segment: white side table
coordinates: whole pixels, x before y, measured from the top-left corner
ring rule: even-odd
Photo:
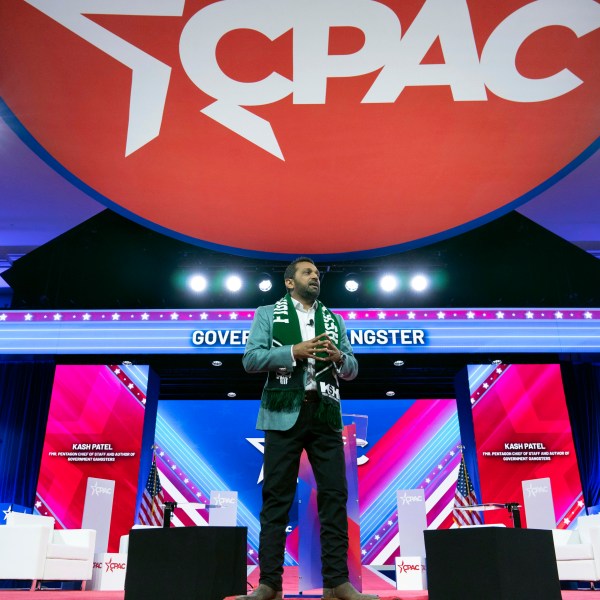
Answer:
[[[91,587],[92,590],[114,591],[119,590],[124,590],[125,577],[127,562],[127,553],[100,553],[94,555],[94,562]]]

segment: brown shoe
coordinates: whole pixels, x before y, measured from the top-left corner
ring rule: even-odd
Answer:
[[[259,584],[258,587],[253,590],[251,594],[247,595],[243,595],[237,596],[235,600],[282,600],[283,596],[282,591],[277,591],[268,586],[264,584]]]
[[[357,591],[349,581],[333,588],[324,588],[323,593],[322,600],[378,600],[380,596],[376,595],[363,594]]]

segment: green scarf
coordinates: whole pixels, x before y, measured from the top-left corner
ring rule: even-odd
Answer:
[[[269,372],[266,388],[266,393],[263,397],[262,406],[270,411],[279,412],[291,412],[299,410],[304,398],[304,361],[298,361],[291,375],[286,369]],[[321,400],[315,416],[337,430],[342,429],[342,425],[338,379],[333,363],[316,361],[315,366],[315,378],[317,385],[317,391]],[[289,293],[274,305],[273,334],[272,347],[293,345],[302,341],[302,336],[298,316],[291,297]],[[334,344],[339,348],[340,332],[336,317],[321,302],[317,302],[315,314],[315,336],[325,332]],[[328,353],[321,353],[320,356],[326,357]]]

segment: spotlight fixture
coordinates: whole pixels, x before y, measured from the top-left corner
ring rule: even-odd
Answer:
[[[429,287],[429,279],[425,276],[421,274],[417,274],[411,278],[410,285],[413,290],[417,292],[421,292],[425,290]]]
[[[495,366],[502,364],[502,360],[500,359],[495,359],[491,361],[491,364]]]
[[[390,390],[386,392],[386,396],[391,397],[395,396],[395,392],[392,390]]]
[[[238,395],[234,392],[228,392],[227,395],[230,398],[234,398]]]
[[[213,360],[211,364],[213,365],[211,366],[219,367],[223,365],[222,361],[218,360]]]
[[[390,293],[394,291],[398,288],[399,284],[398,278],[396,276],[389,274],[385,274],[387,275],[382,276],[380,280],[380,285],[381,289],[385,292]]]
[[[123,360],[121,364],[125,366],[129,366],[133,365],[133,362],[129,360]]]
[[[267,292],[271,290],[273,286],[273,283],[271,278],[267,273],[263,274],[260,281],[258,285],[260,291],[263,292]]]
[[[403,366],[405,364],[403,360],[397,360],[395,361],[394,361],[393,365],[399,367]]]
[[[237,292],[241,290],[242,286],[242,279],[237,275],[231,275],[226,278],[225,282],[225,286],[228,291],[233,292]]]
[[[357,291],[360,285],[355,276],[352,272],[346,276],[345,285],[344,283],[345,288],[348,292],[353,293]]]
[[[197,293],[204,292],[208,285],[207,279],[203,275],[197,274],[191,276],[188,280],[188,285],[190,289]]]

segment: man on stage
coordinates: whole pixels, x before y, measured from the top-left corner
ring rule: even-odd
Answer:
[[[321,530],[323,598],[330,600],[377,600],[377,596],[361,594],[350,583],[347,563],[348,537],[346,502],[348,497],[342,435],[342,421],[338,379],[350,380],[357,376],[358,366],[347,337],[343,318],[332,313],[317,300],[320,290],[319,272],[311,258],[296,258],[285,270],[284,279],[287,294],[275,304],[257,308],[243,358],[244,367],[248,373],[267,372],[268,376],[262,395],[257,427],[265,432],[263,501],[260,518],[261,528],[259,546],[260,585],[249,595],[238,596],[237,600],[274,600],[282,598],[282,582],[286,532],[290,509],[294,498],[302,449],[306,450],[317,484],[317,502]]]

